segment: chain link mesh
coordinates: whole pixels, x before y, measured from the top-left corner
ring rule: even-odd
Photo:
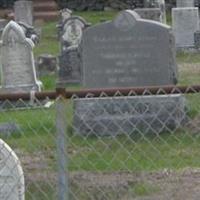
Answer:
[[[198,187],[200,171],[200,139],[199,130],[200,118],[199,93],[189,94],[165,94],[159,95],[147,94],[138,96],[132,90],[127,97],[118,92],[111,97],[102,91],[98,98],[93,98],[93,93],[87,94],[83,99],[74,94],[68,101],[60,98],[49,103],[49,100],[32,102],[20,100],[16,101],[5,101],[1,103],[0,128],[1,139],[6,142],[18,156],[19,160],[13,167],[13,172],[20,163],[24,172],[25,184],[25,198],[41,200],[48,199],[64,199],[85,200],[118,199],[122,200],[143,199],[196,199],[200,194]],[[11,199],[15,188],[10,186],[7,199]],[[3,192],[9,181],[4,182],[0,180],[1,190]],[[22,175],[17,180],[23,185]],[[9,161],[12,154],[6,154]],[[0,170],[3,174],[3,165]]]
[[[89,91],[80,97],[76,92],[72,93],[68,99],[59,98],[55,100],[48,99],[44,100],[25,101],[20,98],[16,101],[5,100],[0,102],[0,138],[10,146],[13,151],[9,150],[5,144],[0,142],[0,199],[6,199],[11,200],[16,193],[29,200],[61,199],[80,200],[140,200],[199,199],[200,195],[199,183],[200,171],[200,106],[199,102],[200,96],[199,91],[190,86],[184,91],[193,91],[193,94],[180,93],[175,95],[173,90],[169,94],[161,87],[157,95],[153,94],[150,89],[144,90],[143,95],[139,95],[134,90],[130,90],[127,96],[118,91],[112,96],[103,90],[98,96]],[[199,82],[200,73],[198,53],[182,52],[177,55],[179,74],[179,85],[191,85]],[[21,166],[24,174],[20,173],[19,165]],[[5,167],[9,161],[11,168]],[[15,178],[15,182],[11,181],[10,177]],[[3,153],[6,148],[7,152]]]

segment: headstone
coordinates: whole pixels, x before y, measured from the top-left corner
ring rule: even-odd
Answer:
[[[61,23],[64,23],[67,19],[71,17],[72,13],[73,12],[69,9],[65,8],[66,9],[62,9],[60,12],[61,18]]]
[[[14,152],[4,141],[0,140],[0,189],[1,187],[0,198],[2,200],[24,200],[25,198],[25,193],[24,176],[22,168],[20,162],[18,158]]]
[[[3,30],[7,24],[9,22],[5,19],[0,19],[0,35],[2,35]]]
[[[81,17],[77,16],[73,16],[64,21],[63,25],[62,26],[62,39],[64,48],[70,46],[78,46],[80,43],[82,38],[83,32],[83,31],[88,25],[88,23]]]
[[[165,24],[167,23],[166,14],[166,9],[165,0],[159,0],[159,7],[161,12],[160,21]]]
[[[120,13],[113,21],[100,24],[89,28],[83,33],[83,37],[81,45],[81,60],[83,63],[83,79],[84,87],[89,88],[108,88],[152,86],[174,85],[177,81],[177,71],[175,59],[175,43],[172,32],[170,27],[161,23],[149,20],[142,19],[133,11],[127,10]],[[109,135],[113,136],[121,134],[144,133],[159,133],[176,129],[182,125],[186,117],[185,110],[185,99],[180,95],[165,95],[125,97],[105,97],[103,98],[74,99],[74,130],[75,134],[86,135],[94,135],[98,136]]]
[[[60,60],[59,64],[60,68],[59,69],[59,81],[56,83],[60,86],[64,86],[63,87],[67,84],[72,83],[81,83],[82,77],[81,66],[81,62],[79,52],[79,50],[77,46],[70,46],[72,47],[68,47],[59,58]]]
[[[196,31],[194,34],[194,38],[195,44],[196,49],[200,49],[200,31]]]
[[[37,32],[35,31],[34,27],[29,25],[22,22],[17,23],[20,25],[24,32],[26,37],[31,39],[34,43],[34,44],[38,44],[39,42],[39,36]]]
[[[36,75],[33,54],[33,49],[34,45],[31,39],[26,38],[23,30],[18,24],[13,21],[11,21],[5,28],[3,32],[2,38],[1,51],[2,78],[1,77],[2,85],[2,90],[9,92],[21,92],[40,91],[41,87],[41,82],[37,81]]]
[[[29,0],[19,0],[14,3],[14,11],[15,21],[18,22],[22,22],[32,26],[33,24],[33,2]]]
[[[154,8],[158,7],[158,0],[143,0],[144,4],[143,2],[145,8]]]
[[[38,72],[39,76],[54,74],[57,72],[57,57],[50,54],[44,54],[40,55],[37,59],[36,66],[37,70],[36,71]]]
[[[68,83],[80,83],[81,81],[81,70],[79,50],[80,43],[82,39],[83,32],[89,25],[83,18],[76,16],[74,16],[69,18],[64,22],[62,26],[61,43],[61,54],[59,58],[59,76],[58,85],[64,85]]]
[[[150,132],[158,134],[164,132],[172,131],[178,127],[181,127],[184,122],[186,118],[185,105],[185,99],[178,95],[167,95],[153,96],[148,96],[122,97],[104,98],[100,98],[76,99],[74,103],[75,110],[74,115],[74,130],[76,134],[80,134],[86,136],[92,135],[101,136],[114,136],[123,134],[130,135],[136,133],[145,134]]]
[[[159,8],[138,8],[134,10],[137,14],[138,12],[138,16],[139,14],[141,18],[146,19],[152,20],[156,21],[161,22],[161,12]]]
[[[184,7],[194,7],[194,0],[176,0],[176,4],[177,8]]]
[[[194,42],[194,34],[195,32],[200,30],[199,21],[199,13],[198,8],[192,7],[188,8],[173,8],[172,11],[172,23],[173,31],[175,36],[176,46],[179,48],[189,48],[194,47],[195,43]]]
[[[115,20],[88,28],[83,35],[81,50],[82,49],[83,77],[83,83],[84,87],[89,88],[126,87],[154,85],[152,86],[169,85],[175,84],[177,80],[177,73],[175,57],[174,39],[169,26],[156,22],[142,19],[133,11],[128,10],[120,13]]]
[[[157,7],[143,8],[137,8],[133,10],[139,14],[141,18],[146,19],[157,21],[162,23],[166,24],[166,14],[165,1],[163,0],[158,0],[156,4]]]

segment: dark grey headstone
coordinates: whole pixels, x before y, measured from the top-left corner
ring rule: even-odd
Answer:
[[[37,74],[39,74],[39,76],[54,74],[57,72],[57,57],[50,54],[40,54],[42,55],[38,56],[36,63]]]
[[[198,49],[200,48],[200,31],[196,31],[194,34],[195,47]]]
[[[59,75],[59,80],[58,82],[59,86],[65,86],[65,84],[70,83],[80,83],[81,81],[81,67],[79,51],[77,46],[73,46],[68,48],[62,53],[62,54],[59,59],[60,61],[59,66],[60,64]]]
[[[82,78],[81,77],[81,63],[80,59],[79,50],[80,43],[82,39],[83,31],[90,25],[82,18],[77,16],[73,16],[66,19],[61,27],[60,26],[61,32],[61,53],[59,57],[59,77],[57,83],[59,85],[65,86],[65,84],[70,83],[80,83]]]
[[[138,14],[133,11],[127,10],[122,12],[112,21],[101,24],[88,28],[83,34],[82,44],[81,48],[82,50],[83,78],[83,83],[86,88],[116,87],[139,86],[165,85],[174,84],[177,82],[177,71],[175,59],[175,49],[174,38],[170,27],[166,25],[153,21],[141,19]]]
[[[162,95],[160,96],[120,97],[110,98],[96,98],[80,100],[74,100],[75,111],[74,114],[74,130],[76,134],[80,134],[86,136],[90,135],[103,136],[114,136],[122,134],[126,134],[129,135],[133,133],[138,133],[142,134],[149,133],[153,133],[158,134],[165,131],[171,131],[181,127],[186,120],[185,103],[185,98],[180,95]]]

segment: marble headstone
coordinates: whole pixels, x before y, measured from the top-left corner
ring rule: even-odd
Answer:
[[[33,2],[29,0],[19,0],[14,3],[14,11],[15,21],[18,22],[22,22],[32,26],[33,24]]]
[[[61,54],[59,58],[59,79],[58,84],[60,85],[64,85],[68,83],[80,83],[81,81],[81,67],[80,63],[81,63],[80,59],[79,50],[80,43],[82,39],[83,31],[89,26],[87,22],[82,18],[77,16],[75,16],[68,18],[63,24],[62,28],[61,41]]]
[[[60,12],[61,19],[61,23],[64,23],[67,19],[71,17],[72,13],[73,12],[69,9],[65,8],[66,9],[62,9]]]
[[[194,36],[195,32],[199,31],[200,30],[199,19],[199,13],[198,8],[192,7],[188,8],[173,8],[172,11],[172,23],[173,31],[175,36],[176,46],[179,48],[190,48],[195,46]]]
[[[152,20],[156,21],[161,22],[161,12],[159,8],[138,8],[134,10],[137,14],[138,12],[138,16],[139,14],[141,18],[146,19]]]
[[[4,141],[0,139],[0,189],[1,187],[0,195],[0,199],[3,200],[24,200],[25,198],[25,191],[24,176],[22,168],[20,162],[18,158],[14,152]]]
[[[81,56],[83,67],[83,83],[84,87],[89,88],[116,87],[150,86],[171,85],[177,83],[177,71],[175,57],[174,38],[170,27],[160,23],[148,20],[141,19],[138,14],[133,11],[128,10],[120,13],[113,21],[94,26],[89,28],[84,32],[81,47],[82,51]]]
[[[158,0],[157,5],[156,3],[157,7],[153,8],[137,8],[133,10],[139,14],[141,18],[146,19],[157,21],[162,23],[166,24],[166,14],[165,1],[163,0]]]
[[[167,23],[166,14],[166,9],[165,0],[159,0],[159,7],[161,12],[160,21],[165,24]]]
[[[80,43],[82,38],[83,32],[83,31],[88,25],[88,23],[81,17],[77,16],[73,16],[65,20],[62,26],[62,39],[64,47],[73,46],[78,46]]]
[[[31,39],[26,38],[23,30],[18,24],[13,21],[11,21],[5,28],[2,35],[1,54],[1,58],[2,72],[1,77],[2,87],[3,91],[12,92],[21,92],[40,91],[41,87],[41,82],[37,80],[34,62],[33,53],[33,49],[34,45]]]
[[[175,59],[175,44],[173,35],[170,27],[155,21],[142,19],[133,11],[127,10],[121,12],[113,21],[94,26],[87,29],[83,34],[82,45],[83,79],[84,87],[89,88],[98,88],[146,86],[153,86],[172,85],[176,84],[177,80],[177,71]],[[105,135],[114,136],[121,134],[144,133],[159,133],[166,131],[173,130],[181,126],[185,119],[185,99],[180,95],[157,95],[153,96],[149,95],[148,97],[143,96],[127,97],[104,97],[83,99],[78,99],[74,100],[74,130],[75,134],[105,136]]]
[[[183,7],[194,7],[194,0],[176,0],[176,5],[178,8]]]

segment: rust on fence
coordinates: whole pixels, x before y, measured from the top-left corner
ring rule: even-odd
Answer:
[[[72,98],[72,97],[76,98],[97,97],[104,96],[108,97],[119,96],[129,96],[148,95],[179,94],[187,94],[200,93],[200,85],[182,86],[176,86],[172,85],[174,86],[168,86],[136,87],[114,88],[87,89],[77,90],[67,90],[64,88],[58,88],[54,91],[36,92],[34,94],[35,98],[39,100],[43,100],[47,98],[54,100],[59,96],[61,95],[66,97],[67,98]],[[25,100],[30,100],[33,94],[29,93],[0,93],[0,101],[8,100],[13,101],[20,100],[18,99]]]

